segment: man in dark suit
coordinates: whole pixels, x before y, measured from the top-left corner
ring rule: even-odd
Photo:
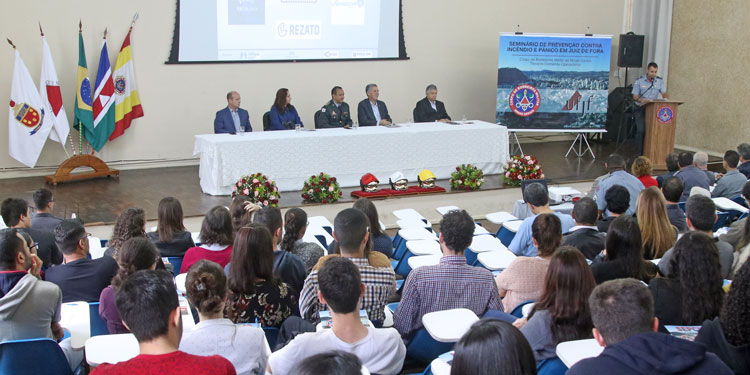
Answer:
[[[437,121],[442,122],[447,122],[451,120],[445,109],[443,102],[436,100],[438,90],[434,84],[427,85],[426,92],[426,96],[425,98],[417,102],[414,111],[414,122],[433,122]]]
[[[239,93],[235,91],[230,91],[227,95],[228,106],[220,111],[217,111],[214,123],[214,130],[216,134],[223,133],[235,134],[238,132],[252,132],[252,128],[249,119],[249,115],[246,110],[239,108],[241,100]]]
[[[576,247],[583,253],[586,258],[593,260],[605,247],[605,235],[599,231],[596,225],[598,210],[596,203],[593,199],[585,197],[580,199],[574,204],[574,208],[572,214],[576,225],[567,233],[563,234],[563,244]]]
[[[367,99],[362,100],[358,105],[358,117],[359,125],[366,126],[391,125],[392,121],[391,117],[389,116],[387,108],[384,102],[378,100],[379,94],[379,90],[377,85],[371,83],[366,86]]]

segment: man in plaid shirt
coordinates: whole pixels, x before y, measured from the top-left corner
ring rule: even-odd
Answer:
[[[491,272],[484,268],[467,265],[463,251],[472,243],[475,224],[470,215],[464,210],[454,210],[444,215],[440,223],[440,245],[443,256],[438,265],[420,267],[411,271],[405,283],[402,298],[394,317],[394,327],[401,333],[402,337],[408,338],[417,330],[422,327],[422,316],[427,313],[458,308],[467,308],[481,317],[490,309],[503,311],[503,307],[496,284]]]
[[[359,269],[365,289],[360,308],[366,310],[369,319],[376,324],[382,324],[385,318],[384,308],[390,294],[394,293],[396,288],[395,274],[386,257],[380,253],[374,252],[370,254],[370,260],[365,255],[365,249],[368,243],[369,235],[369,220],[365,214],[358,210],[350,208],[338,213],[334,220],[334,229],[333,236],[339,245],[341,256],[349,258]],[[299,305],[302,318],[308,321],[317,323],[319,319],[318,311],[328,309],[318,300],[318,270],[327,258],[335,255],[330,255],[320,259],[306,279],[301,293]]]

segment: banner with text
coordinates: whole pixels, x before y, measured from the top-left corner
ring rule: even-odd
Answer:
[[[555,129],[604,129],[606,120],[611,50],[611,36],[560,35],[556,34],[528,34],[500,33],[496,108],[496,121],[510,128]]]

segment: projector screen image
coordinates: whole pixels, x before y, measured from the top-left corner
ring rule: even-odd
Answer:
[[[193,62],[250,61],[282,61],[352,59],[391,59],[406,58],[404,49],[400,16],[400,0],[178,0],[177,24],[169,63]]]

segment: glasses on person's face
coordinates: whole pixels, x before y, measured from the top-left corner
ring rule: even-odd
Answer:
[[[28,244],[29,249],[30,253],[36,253],[39,246],[39,243],[37,242],[33,242],[30,244]]]

